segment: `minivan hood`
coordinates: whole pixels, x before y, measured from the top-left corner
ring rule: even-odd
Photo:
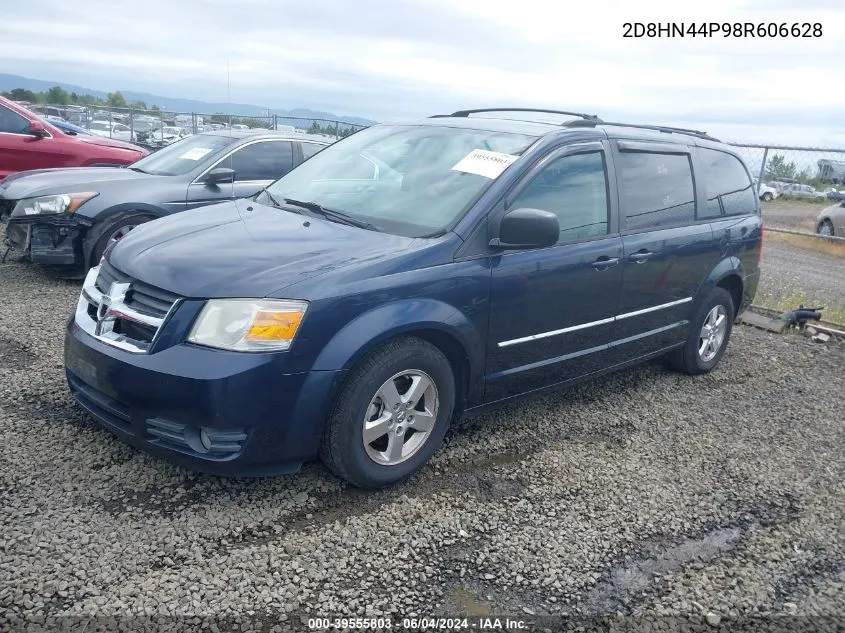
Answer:
[[[108,262],[130,276],[184,297],[201,298],[228,297],[265,297],[294,284],[337,269],[387,258],[407,250],[418,240],[359,228],[297,214],[243,199],[200,208],[172,215],[137,227],[110,251]]]
[[[79,168],[63,168],[26,171],[12,174],[5,179],[0,186],[0,193],[4,198],[18,200],[43,195],[96,190],[96,183],[122,181],[132,181],[141,179],[160,178],[160,176],[155,176],[119,167],[81,167]]]

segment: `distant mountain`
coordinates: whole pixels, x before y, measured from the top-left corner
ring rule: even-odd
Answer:
[[[128,102],[141,101],[149,106],[154,104],[171,112],[177,112],[205,114],[224,113],[239,116],[262,116],[268,113],[286,117],[294,117],[314,120],[323,119],[339,121],[357,125],[371,125],[377,122],[365,118],[336,115],[332,113],[301,108],[290,110],[268,108],[247,104],[206,102],[192,99],[174,98],[128,90],[119,90]],[[46,91],[56,85],[69,92],[106,99],[108,93],[58,81],[47,81],[9,74],[0,73],[0,92],[20,88],[38,92]]]

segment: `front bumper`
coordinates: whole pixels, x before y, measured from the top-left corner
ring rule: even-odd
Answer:
[[[34,263],[48,265],[82,267],[84,261],[83,248],[84,239],[90,225],[69,214],[58,214],[54,215],[14,217],[8,219],[5,231],[6,244],[22,252]]]
[[[284,372],[285,353],[251,354],[214,350],[188,344],[178,344],[152,354],[133,354],[99,341],[81,329],[72,318],[66,330],[64,355],[67,378],[72,395],[95,419],[125,441],[141,449],[191,469],[223,476],[260,476],[293,472],[317,455],[329,404],[344,371]]]

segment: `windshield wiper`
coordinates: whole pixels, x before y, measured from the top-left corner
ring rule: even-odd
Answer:
[[[355,218],[343,212],[328,208],[313,202],[301,201],[289,198],[283,198],[284,202],[290,205],[297,206],[311,211],[336,222],[375,231],[380,231],[375,225]]]
[[[129,166],[128,169],[134,171],[145,174],[149,174],[151,172],[148,172],[140,168],[132,166]]]
[[[284,205],[278,200],[265,188],[258,193],[253,199],[257,198],[261,193],[265,194],[270,201],[274,206],[281,209]]]

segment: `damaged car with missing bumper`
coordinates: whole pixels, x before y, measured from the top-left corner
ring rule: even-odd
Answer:
[[[335,474],[360,487],[387,486],[413,475],[434,454],[455,417],[526,394],[569,384],[664,355],[677,370],[698,375],[714,370],[726,350],[735,317],[750,304],[758,285],[762,234],[759,201],[746,166],[733,149],[698,131],[605,122],[595,116],[561,112],[562,124],[502,118],[490,111],[464,111],[425,120],[372,126],[331,145],[250,199],[235,200],[149,222],[112,245],[88,275],[64,338],[67,382],[77,402],[108,429],[138,448],[193,469],[234,477],[295,472],[303,462],[320,457]]]
[[[99,261],[108,245],[120,239],[137,226],[160,217],[225,200],[252,195],[328,144],[326,138],[284,134],[265,130],[201,134],[188,137],[142,159],[125,168],[99,167],[36,170],[10,175],[0,183],[0,216],[9,215],[6,230],[6,244],[34,263],[58,267],[65,276],[78,278]]]

